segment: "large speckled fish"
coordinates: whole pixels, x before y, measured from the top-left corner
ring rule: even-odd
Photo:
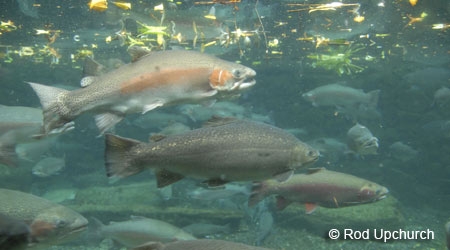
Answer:
[[[179,241],[163,244],[156,242],[150,242],[138,247],[132,249],[134,250],[269,250],[271,249],[254,246],[247,245],[242,243],[238,243],[227,241],[222,240],[204,239],[199,240],[195,240]]]
[[[145,52],[136,47],[130,47],[130,53],[136,60],[129,64],[124,65],[108,73],[98,76],[90,76],[83,78],[81,83],[84,88],[70,91],[35,83],[29,83],[39,97],[43,109],[45,134],[64,126],[83,113],[91,112],[96,114],[96,123],[102,133],[121,121],[126,114],[139,112],[145,113],[158,107],[181,103],[198,102],[207,98],[216,97],[219,92],[234,93],[256,84],[254,78],[256,74],[254,70],[239,64],[223,60],[210,55],[194,51],[173,50],[175,51]]]
[[[156,173],[158,187],[166,186],[187,176],[207,180],[210,186],[221,185],[230,181],[241,181],[262,180],[276,176],[278,180],[285,180],[292,175],[293,171],[317,160],[319,152],[299,140],[291,134],[279,128],[266,124],[244,120],[226,119],[212,120],[204,127],[181,134],[171,136],[149,143],[145,143],[130,139],[120,137],[110,134],[106,134],[105,163],[108,177],[124,177],[139,173],[147,168],[153,168]]]
[[[14,219],[22,221],[28,225],[31,231],[31,246],[39,248],[55,245],[69,241],[73,239],[86,229],[88,222],[84,217],[71,209],[36,196],[18,191],[5,189],[0,189],[0,213],[10,217]]]
[[[388,193],[388,189],[375,183],[352,175],[341,173],[320,168],[321,169],[311,169],[310,173],[293,175],[290,179],[285,182],[280,183],[274,180],[269,180],[258,183],[255,183],[252,194],[249,199],[249,206],[253,206],[261,200],[270,195],[277,194],[277,207],[280,211],[293,202],[298,202],[305,203],[306,207],[307,213],[311,213],[319,206],[331,208],[336,208],[356,205],[374,202],[385,198]]]

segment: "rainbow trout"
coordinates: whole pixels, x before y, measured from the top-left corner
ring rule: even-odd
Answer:
[[[124,177],[136,174],[147,168],[152,168],[156,172],[158,188],[175,182],[187,176],[207,180],[210,186],[218,186],[230,181],[241,181],[262,180],[273,177],[282,181],[288,179],[295,169],[302,167],[317,160],[319,152],[282,129],[266,124],[244,120],[224,119],[217,119],[210,122],[204,127],[181,134],[161,138],[157,141],[146,143],[109,134],[106,135],[105,162],[108,177]]]
[[[337,208],[375,202],[385,198],[388,193],[388,189],[373,182],[351,175],[319,168],[320,169],[311,169],[310,173],[293,175],[290,179],[285,182],[280,183],[274,180],[269,180],[258,183],[255,183],[249,201],[249,206],[253,206],[266,197],[273,194],[277,195],[277,209],[282,210],[293,202],[300,202],[306,204],[307,213],[311,213],[319,206],[331,208]]]
[[[225,92],[226,96],[234,94],[255,84],[254,78],[256,74],[254,70],[239,64],[223,60],[213,56],[199,52],[182,50],[151,52],[145,51],[137,47],[130,47],[130,53],[135,59],[132,63],[124,65],[108,73],[98,76],[89,76],[82,79],[81,84],[85,88],[69,91],[35,83],[29,83],[39,97],[43,110],[45,134],[49,134],[56,129],[57,131],[68,130],[72,121],[82,114],[88,112],[94,113],[97,126],[102,133],[112,127],[123,119],[126,114],[133,113],[145,113],[158,107],[182,103],[198,102],[207,98],[218,97],[219,93]]]

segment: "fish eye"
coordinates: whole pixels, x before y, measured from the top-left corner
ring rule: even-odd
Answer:
[[[68,223],[64,220],[58,220],[56,224],[56,225],[58,228],[63,227],[65,227],[67,224]]]
[[[240,70],[235,69],[235,70],[232,71],[233,76],[237,78],[240,78],[242,74]]]
[[[316,152],[311,150],[307,152],[309,153],[307,155],[310,157],[315,157],[316,156]]]

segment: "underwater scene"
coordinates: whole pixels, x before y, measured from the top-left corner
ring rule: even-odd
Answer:
[[[380,249],[450,249],[450,0],[342,0],[117,0],[9,0],[0,3],[0,250],[39,249],[64,250],[112,250],[125,249],[148,250],[221,250]]]

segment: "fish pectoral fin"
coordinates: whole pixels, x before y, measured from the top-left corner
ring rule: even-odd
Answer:
[[[215,95],[219,92],[216,90],[209,90],[211,91],[204,92],[200,94],[200,97],[210,97]]]
[[[95,116],[95,122],[99,130],[101,135],[105,133],[106,131],[110,129],[116,124],[120,122],[123,118],[123,116],[118,114],[112,113],[103,113],[105,114],[100,114]]]
[[[171,172],[167,170],[161,169],[163,170],[159,170],[155,173],[157,180],[157,188],[161,188],[176,182],[184,178],[185,176],[180,174]]]
[[[280,211],[284,209],[293,202],[289,200],[288,200],[282,196],[278,195],[276,198],[276,208],[279,212]]]
[[[204,182],[207,183],[208,187],[220,187],[224,185],[230,181],[228,181],[218,178],[214,179],[211,179]]]
[[[164,105],[165,104],[164,101],[160,100],[159,100],[155,101],[156,102],[150,104],[144,105],[143,109],[142,114],[144,114],[156,108]]]
[[[318,205],[314,203],[305,203],[306,214],[311,214],[317,209]]]
[[[275,179],[280,182],[284,182],[288,180],[292,176],[294,172],[293,170],[291,170],[278,174],[274,175],[274,179]]]

